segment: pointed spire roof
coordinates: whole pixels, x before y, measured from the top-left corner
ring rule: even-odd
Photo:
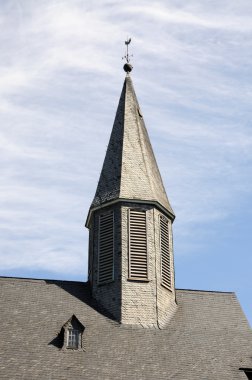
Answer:
[[[104,162],[96,192],[94,199],[91,205],[91,209],[101,206],[109,202],[117,200],[124,200],[139,201],[149,203],[153,202],[157,203],[165,209],[174,217],[174,213],[169,203],[155,158],[148,135],[136,96],[130,76],[127,73],[124,83],[118,106],[112,131]]]

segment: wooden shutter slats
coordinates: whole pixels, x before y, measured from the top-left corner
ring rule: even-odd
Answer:
[[[108,232],[112,232],[113,230],[113,228],[108,228],[106,229],[104,228],[100,235],[106,237],[108,233]]]
[[[105,243],[100,244],[100,248],[102,248],[104,250],[109,249],[107,250],[111,250],[111,241],[108,241]]]
[[[131,263],[138,262],[138,260],[145,261],[143,260],[147,260],[146,259],[144,254],[136,254],[135,256],[134,254],[134,259],[132,256],[131,261]]]
[[[99,284],[104,284],[113,281],[114,271],[114,216],[112,212],[99,216],[99,259],[98,276],[98,280]]]
[[[146,212],[144,211],[129,210],[129,277],[133,279],[148,279],[147,246],[147,242],[146,219]]]
[[[169,224],[168,219],[162,216],[160,216],[160,239],[161,261],[161,277],[162,285],[163,285],[168,288],[171,289],[171,271],[170,256],[169,235]]]
[[[144,265],[144,262],[140,260],[139,262],[131,262],[131,266],[132,270],[134,268],[139,268],[139,271],[144,272],[146,272],[146,268],[145,270],[143,263]]]

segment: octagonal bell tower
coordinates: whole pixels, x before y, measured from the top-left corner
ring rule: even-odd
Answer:
[[[172,231],[172,224],[175,216],[167,197],[155,158],[130,76],[131,66],[127,61],[124,67],[126,74],[112,131],[95,196],[90,208],[86,225],[89,229],[89,272],[88,276],[92,291],[92,296],[121,323],[149,327],[163,327],[169,322],[176,308]]]

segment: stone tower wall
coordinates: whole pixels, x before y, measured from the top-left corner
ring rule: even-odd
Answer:
[[[161,328],[165,326],[169,321],[172,317],[176,309],[175,290],[174,251],[173,248],[172,222],[169,219],[169,236],[170,254],[171,276],[172,291],[164,287],[161,283],[161,263],[160,240],[160,232],[159,221],[160,215],[164,215],[160,211],[155,208],[153,210],[153,219],[155,224],[154,229],[155,243],[156,265],[156,281],[157,289],[156,287],[157,297],[157,314],[158,326]]]
[[[120,205],[119,203],[113,206],[94,212],[90,234],[93,240],[93,244],[90,244],[90,250],[94,253],[90,255],[90,278],[92,286],[92,293],[95,299],[120,322],[125,324],[140,325],[144,327],[163,327],[168,323],[176,308],[175,298],[172,238],[172,229],[171,222],[169,222],[172,286],[172,291],[161,285],[161,269],[160,236],[159,219],[161,212],[151,205],[127,204]],[[148,261],[148,281],[138,281],[129,279],[129,226],[128,217],[130,208],[139,208],[146,211],[147,215],[147,239]],[[99,218],[100,214],[110,210],[114,210],[114,226],[115,230],[114,253],[114,281],[107,284],[98,285],[98,264]]]
[[[170,240],[171,267],[172,277],[172,292],[161,285],[161,268],[160,247],[159,220],[160,212],[152,206],[146,206],[134,204],[129,206],[122,206],[121,212],[122,216],[122,302],[121,321],[126,324],[141,325],[144,327],[158,327],[162,328],[169,321],[173,314],[176,307],[175,299],[174,282],[173,257],[172,240]],[[128,228],[128,217],[129,209],[139,207],[147,211],[147,238],[148,260],[148,281],[133,281],[128,279],[129,252],[128,239],[129,233]],[[170,225],[170,235],[171,233],[171,222]]]
[[[111,314],[119,321],[121,320],[121,218],[120,207],[121,206],[117,205],[112,207],[103,208],[98,211],[94,212],[92,222],[93,249],[93,253],[92,258],[90,255],[91,264],[90,262],[92,277],[91,285],[92,291],[92,296]],[[113,210],[114,214],[114,281],[106,284],[100,285],[98,283],[98,265],[99,223],[99,215],[109,210]]]

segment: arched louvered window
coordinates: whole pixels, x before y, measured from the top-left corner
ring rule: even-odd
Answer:
[[[129,279],[146,280],[148,279],[148,271],[147,248],[147,240],[146,217],[146,213],[145,211],[129,209]]]
[[[99,241],[98,264],[98,280],[99,284],[104,284],[110,282],[114,280],[114,216],[113,212],[103,214],[99,216]]]
[[[160,240],[161,262],[161,284],[169,289],[171,289],[171,271],[170,254],[169,233],[169,223],[168,219],[163,216],[160,216]]]

